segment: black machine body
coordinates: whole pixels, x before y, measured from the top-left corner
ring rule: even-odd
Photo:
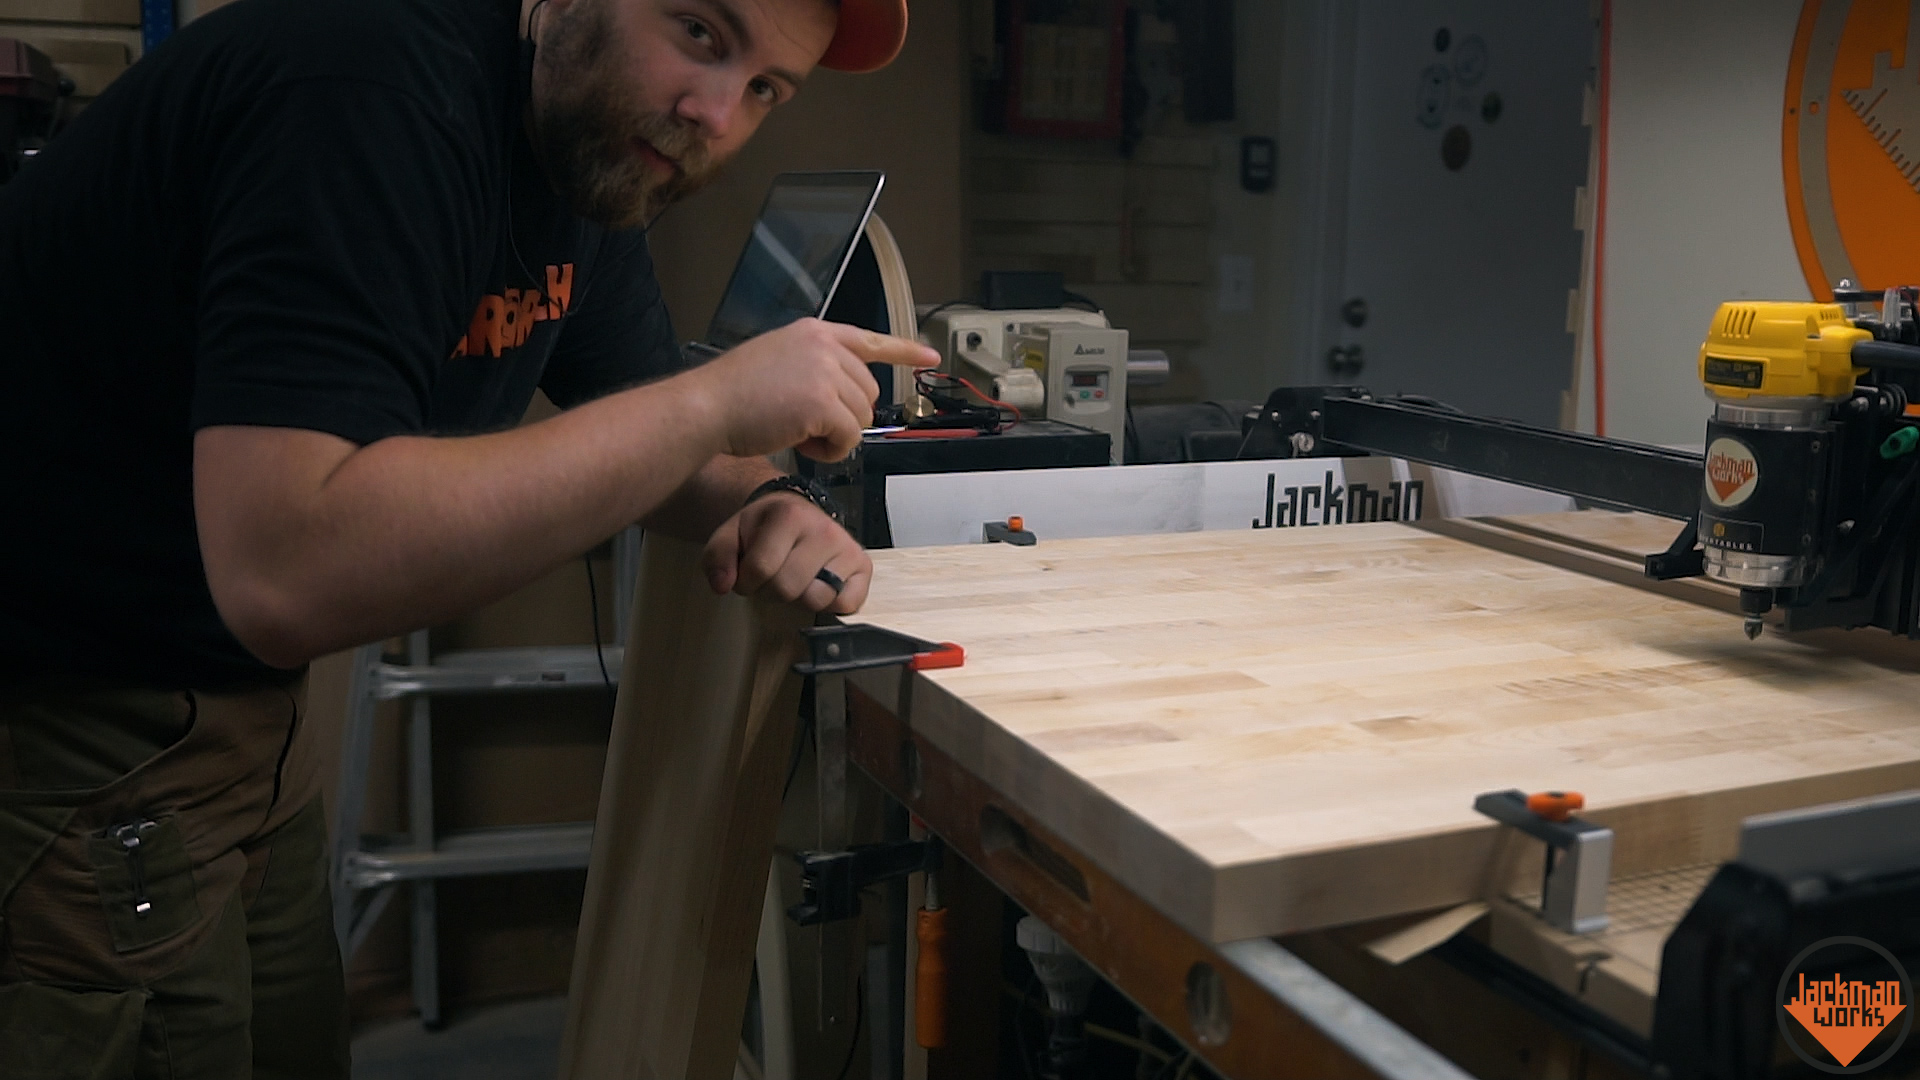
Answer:
[[[1240,459],[1384,455],[1569,495],[1582,504],[1666,516],[1681,526],[1672,549],[1647,558],[1648,576],[1661,579],[1699,575],[1712,558],[1782,571],[1772,580],[1760,573],[1748,581],[1713,575],[1743,588],[1743,606],[1755,631],[1760,616],[1778,606],[1786,630],[1873,626],[1920,638],[1920,499],[1915,498],[1920,455],[1901,430],[1920,434],[1907,410],[1906,382],[1920,373],[1917,363],[1913,374],[1869,368],[1850,397],[1797,424],[1738,424],[1718,415],[1708,424],[1708,454],[1657,447],[1464,414],[1427,397],[1381,398],[1358,386],[1281,387],[1243,420]],[[1715,487],[1733,481],[1728,497]],[[1717,446],[1722,461],[1709,463]]]

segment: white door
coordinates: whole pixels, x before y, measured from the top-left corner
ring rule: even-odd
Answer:
[[[1586,0],[1361,0],[1355,17],[1342,289],[1321,293],[1339,312],[1332,344],[1319,359],[1321,381],[1363,384],[1379,394],[1425,394],[1474,413],[1555,426],[1573,373],[1574,336],[1569,321],[1569,296],[1579,283],[1583,244],[1575,222],[1576,191],[1586,180],[1590,133],[1581,114],[1593,56],[1594,31]]]

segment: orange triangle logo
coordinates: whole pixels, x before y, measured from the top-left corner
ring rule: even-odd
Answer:
[[[1732,440],[1717,440],[1706,460],[1706,478],[1719,504],[1726,505],[1733,501],[1733,497],[1754,480],[1757,472],[1757,463],[1750,453],[1736,444],[1726,450],[1719,449],[1719,443],[1731,443]]]
[[[1784,1007],[1831,1055],[1842,1068],[1847,1067],[1872,1040],[1906,1009],[1898,979],[1870,983],[1842,981],[1838,973],[1830,980],[1815,979],[1810,985],[1802,972],[1799,976],[1799,992]]]
[[[1717,476],[1710,479],[1712,484],[1721,501],[1725,502],[1745,483],[1744,479],[1737,478],[1731,479],[1724,479]]]

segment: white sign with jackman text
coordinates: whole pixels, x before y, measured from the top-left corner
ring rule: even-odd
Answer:
[[[1386,458],[1370,457],[1119,466],[889,476],[886,480],[888,516],[894,545],[902,547],[982,542],[983,523],[1019,516],[1042,540],[1229,529],[1328,527],[1363,522],[1556,512],[1575,508],[1569,497]]]

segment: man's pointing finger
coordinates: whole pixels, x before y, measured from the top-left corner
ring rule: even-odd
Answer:
[[[842,338],[844,344],[864,362],[869,363],[916,367],[932,367],[940,362],[939,354],[931,348],[902,338],[849,328],[851,332]]]

